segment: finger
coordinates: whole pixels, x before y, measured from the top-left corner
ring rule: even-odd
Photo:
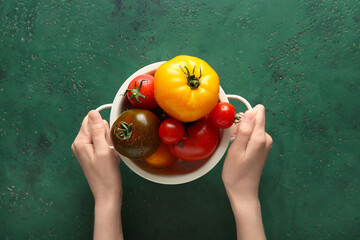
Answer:
[[[236,137],[237,129],[238,125],[237,127],[238,124],[233,124],[231,127],[231,137],[235,138]]]
[[[76,137],[76,140],[83,143],[91,143],[91,138],[88,125],[89,121],[88,120],[88,114],[83,120],[81,126],[81,127]]]
[[[120,156],[116,150],[114,149],[112,149],[112,154],[115,161],[119,166],[121,160]]]
[[[112,146],[112,142],[110,134],[109,125],[107,121],[105,120],[103,120],[103,122],[105,129],[105,137],[107,142],[109,146]]]
[[[107,121],[105,120],[103,120],[104,125],[106,130],[106,139],[108,143],[109,146],[113,146],[113,145],[110,133],[109,125]],[[117,164],[120,164],[120,157],[116,150],[115,149],[111,149],[111,150],[113,157]]]
[[[74,155],[77,157],[76,154],[76,149],[74,141],[71,146],[71,149]]]
[[[98,111],[93,110],[89,112],[89,118],[90,132],[94,147],[95,153],[101,151],[108,150],[109,148],[108,144],[106,140],[106,130],[100,114]]]
[[[270,151],[272,147],[273,143],[273,139],[272,138],[269,134],[265,133],[266,137],[266,148]]]
[[[255,123],[254,130],[254,136],[259,135],[263,136],[265,133],[265,110],[264,106],[259,104],[254,107],[253,110],[256,111]]]
[[[75,156],[78,160],[80,162],[85,159],[90,159],[90,155],[92,154],[94,150],[93,149],[93,145],[91,144],[82,143],[77,141],[74,141],[71,147],[72,150]]]
[[[245,151],[248,143],[253,131],[255,123],[255,115],[253,110],[249,110],[245,112],[244,116],[241,120],[241,121],[238,125],[236,134],[235,139],[232,145],[235,145],[238,149],[240,151]]]

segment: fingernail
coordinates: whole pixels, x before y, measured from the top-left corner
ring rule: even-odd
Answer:
[[[102,119],[100,113],[98,111],[94,110],[93,110],[89,112],[89,117],[92,122],[94,122],[98,121]]]
[[[253,112],[251,110],[247,110],[249,111],[246,111],[244,115],[244,119],[249,120],[247,121],[251,121],[253,118]]]

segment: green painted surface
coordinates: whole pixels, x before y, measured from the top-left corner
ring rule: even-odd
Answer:
[[[93,225],[93,199],[85,178],[70,148],[82,120],[88,111],[112,100],[122,82],[133,72],[144,65],[183,54],[197,56],[207,61],[218,72],[224,92],[245,96],[253,105],[261,103],[267,107],[267,131],[274,137],[274,145],[265,168],[260,188],[264,225],[268,239],[360,239],[360,194],[359,190],[360,160],[359,110],[360,52],[360,2],[356,0],[339,1],[306,0],[178,1],[63,0],[41,1],[12,1],[0,0],[0,96],[1,100],[0,137],[0,239],[91,239]],[[149,182],[132,173],[125,165],[121,164],[124,186],[123,225],[126,239],[235,239],[235,224],[221,180],[222,161],[207,175],[191,183],[175,186],[166,186]],[[103,115],[108,119],[109,111],[104,111]],[[237,105],[238,110],[243,110],[241,105]]]

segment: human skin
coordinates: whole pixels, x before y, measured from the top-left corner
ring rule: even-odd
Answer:
[[[118,154],[109,147],[112,145],[109,130],[109,126],[107,122],[101,118],[99,112],[93,110],[84,118],[80,130],[71,147],[85,175],[94,197],[95,201],[94,239],[108,240],[123,239],[123,234],[121,220],[122,192],[123,193],[121,176],[119,168],[120,159]]]
[[[256,240],[265,239],[265,235],[262,222],[260,203],[258,197],[258,189],[261,176],[268,154],[272,146],[272,139],[265,131],[265,110],[262,105],[258,105],[251,110],[247,111],[239,124],[233,128],[233,134],[235,138],[228,151],[224,164],[222,174],[222,178],[234,215],[236,223],[238,239],[249,239]],[[95,199],[95,212],[94,239],[123,239],[123,234],[121,222],[122,188],[121,176],[119,168],[120,159],[118,154],[109,147],[112,145],[109,130],[109,126],[107,122],[103,120],[98,112],[93,110],[84,119],[79,132],[71,147],[86,177]]]
[[[237,126],[233,128],[233,134],[235,138],[228,151],[224,164],[222,172],[222,177],[226,191],[228,195],[235,219],[237,228],[237,239],[249,239],[256,240],[265,239],[265,235],[262,221],[260,204],[258,196],[258,189],[261,176],[267,157],[272,146],[273,141],[270,135],[265,132],[265,108],[261,105],[257,105],[251,110],[246,111],[241,121]]]

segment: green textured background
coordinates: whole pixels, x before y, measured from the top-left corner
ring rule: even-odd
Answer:
[[[360,160],[359,110],[360,56],[360,0],[259,0],[223,1],[97,0],[58,0],[40,1],[0,0],[0,96],[1,100],[0,137],[0,239],[91,239],[93,227],[93,198],[86,181],[70,147],[87,112],[102,104],[112,102],[119,87],[129,75],[144,65],[183,54],[197,56],[207,61],[218,73],[224,92],[243,95],[254,105],[261,103],[267,108],[267,130],[274,139],[274,144],[263,173],[260,189],[264,225],[268,239],[360,239],[360,194],[359,190]],[[207,175],[191,183],[174,186],[159,185],[142,179],[121,164],[124,185],[123,226],[126,239],[236,239],[235,223],[221,179],[222,161]],[[103,116],[108,119],[109,111],[105,110]],[[238,110],[244,110],[241,105],[237,105]]]

